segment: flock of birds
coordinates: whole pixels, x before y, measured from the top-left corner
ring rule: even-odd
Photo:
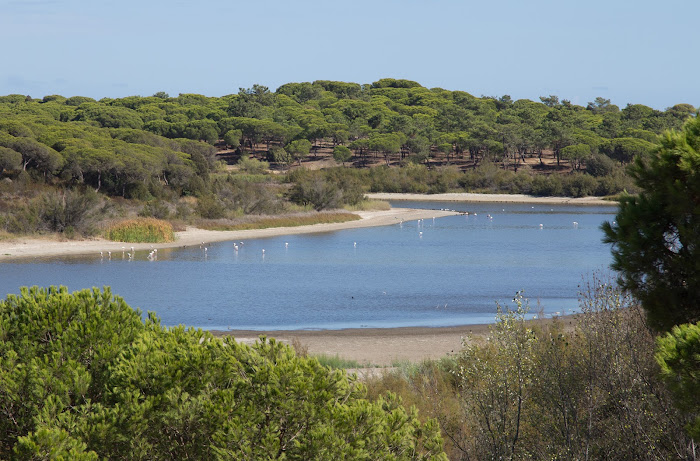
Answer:
[[[135,254],[135,249],[132,245],[129,252],[127,252],[126,247],[122,246],[122,259],[134,260]],[[148,261],[153,261],[157,260],[158,252],[157,248],[151,247],[147,257]],[[112,251],[100,251],[100,256],[101,260],[105,260],[105,253],[108,260],[112,260]],[[239,250],[243,248],[244,242],[240,241],[241,242],[234,242],[233,247],[235,254],[238,254]],[[200,247],[203,251],[206,258],[208,255],[208,248],[203,240]],[[417,228],[420,229],[424,227],[424,219],[417,219]],[[478,216],[477,212],[465,212],[458,212],[463,215],[472,216]],[[491,221],[494,217],[490,214],[486,214],[486,218]],[[579,224],[577,221],[573,221],[573,227],[578,228]],[[423,230],[418,231],[419,238],[423,238]],[[261,248],[262,256],[264,260],[266,250]],[[403,228],[404,222],[402,218],[398,224]],[[285,249],[289,248],[289,242],[284,242]],[[357,249],[357,241],[353,242],[353,247]],[[539,229],[543,229],[544,225],[540,222]],[[455,211],[457,210],[441,209],[443,211]],[[432,223],[434,224],[436,218],[432,216]]]

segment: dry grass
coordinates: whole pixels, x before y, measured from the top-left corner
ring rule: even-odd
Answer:
[[[17,235],[12,234],[3,230],[0,230],[0,241],[8,241],[17,238]]]
[[[118,222],[109,226],[104,233],[105,238],[115,241],[134,243],[165,243],[174,241],[174,234],[172,225],[169,222],[152,218],[136,218]]]
[[[346,205],[344,208],[349,211],[385,211],[390,210],[391,206],[388,201],[380,200],[376,200],[366,199],[355,205]]]
[[[208,230],[226,231],[259,229],[279,227],[294,227],[317,224],[339,223],[361,219],[357,214],[346,212],[323,212],[325,213],[302,214],[289,215],[285,216],[248,218],[237,220],[225,220],[203,221],[197,222],[197,227]]]

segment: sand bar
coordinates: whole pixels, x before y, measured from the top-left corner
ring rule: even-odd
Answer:
[[[465,193],[421,194],[397,193],[371,193],[366,194],[368,198],[381,200],[402,201],[432,201],[455,202],[496,203],[513,203],[546,204],[587,205],[600,205],[617,206],[618,202],[609,200],[605,200],[599,197],[583,197],[579,198],[563,197],[542,197],[520,194],[487,194]]]
[[[336,231],[346,229],[390,225],[406,221],[453,215],[453,212],[436,210],[397,208],[383,211],[368,211],[356,212],[363,219],[340,223],[320,224],[292,227],[287,227],[234,231],[211,231],[191,227],[181,232],[176,232],[176,242],[161,244],[142,244],[114,242],[99,238],[87,240],[58,241],[47,239],[35,239],[25,238],[0,242],[0,262],[17,259],[93,254],[98,254],[102,251],[106,257],[108,251],[115,253],[129,250],[133,246],[136,251],[154,248],[171,248],[191,246],[220,241],[245,240],[286,235]]]

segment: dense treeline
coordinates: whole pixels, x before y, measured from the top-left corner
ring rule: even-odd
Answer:
[[[686,103],[661,111],[633,103],[622,109],[599,97],[584,108],[554,96],[542,97],[540,102],[499,97],[475,97],[466,92],[425,88],[409,80],[382,79],[370,85],[329,81],[284,84],[274,92],[259,84],[224,97],[210,97],[194,94],[140,96],[95,100],[88,97],[51,95],[38,99],[20,95],[0,96],[0,201],[0,228],[10,232],[30,232],[39,230],[88,232],[89,225],[65,215],[70,213],[51,205],[64,189],[93,190],[100,195],[83,198],[99,209],[115,205],[104,197],[117,197],[150,202],[139,212],[174,216],[208,218],[234,217],[243,214],[295,211],[288,199],[311,210],[346,204],[355,205],[365,191],[412,192],[480,191],[579,196],[612,194],[637,191],[623,168],[636,156],[644,156],[655,148],[660,132],[680,127],[696,110]],[[298,177],[308,180],[302,185],[267,174],[270,164],[282,170],[320,157],[356,167],[375,166],[355,173],[343,167]],[[237,175],[225,177],[219,158],[238,164]],[[196,203],[179,200],[183,197],[197,197]],[[331,197],[312,201],[320,193]]]
[[[382,79],[370,85],[325,81],[285,84],[274,93],[259,85],[219,98],[186,93],[173,98],[162,92],[150,97],[136,96],[96,101],[85,97],[46,96],[41,101],[18,95],[0,97],[0,145],[21,155],[21,159],[3,149],[1,166],[33,170],[42,176],[55,175],[73,183],[87,183],[110,194],[128,196],[151,181],[159,181],[181,191],[187,190],[193,175],[204,176],[211,170],[216,150],[211,146],[221,139],[232,148],[251,149],[262,143],[273,161],[301,161],[324,140],[347,148],[359,159],[375,154],[388,160],[394,156],[424,163],[430,156],[448,163],[457,156],[466,156],[476,164],[485,160],[510,165],[516,172],[521,158],[551,150],[559,162],[567,161],[576,170],[584,170],[591,159],[600,163],[599,154],[623,164],[652,148],[658,134],[668,129],[679,128],[696,110],[688,104],[679,104],[662,112],[642,105],[629,105],[622,109],[599,97],[585,108],[550,95],[539,102],[524,100],[512,101],[509,96],[477,98],[465,92],[426,88],[407,80]],[[347,151],[339,150],[339,158],[343,158]]]

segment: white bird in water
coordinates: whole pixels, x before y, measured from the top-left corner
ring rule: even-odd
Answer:
[[[575,221],[574,220],[573,225],[576,229],[577,228],[579,223]]]
[[[285,242],[285,248],[288,248],[288,242]]]
[[[353,245],[355,248],[357,246],[357,242],[354,242]]]
[[[109,251],[108,252],[108,257],[111,261],[111,253],[113,252]]]
[[[539,224],[539,228],[542,229],[543,228],[543,224]]]

